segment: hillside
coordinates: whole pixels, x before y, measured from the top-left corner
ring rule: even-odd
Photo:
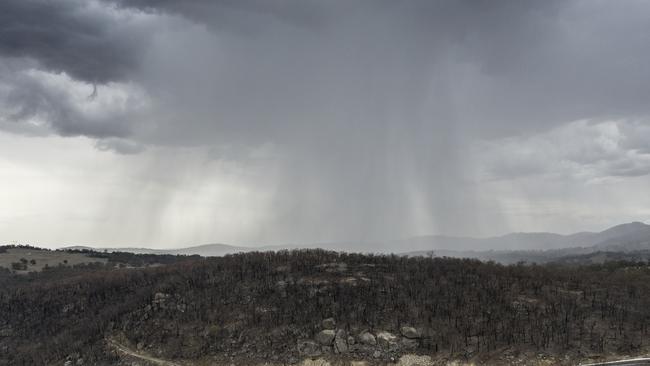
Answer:
[[[0,365],[63,364],[67,361],[88,365],[127,364],[132,358],[162,360],[171,365],[218,365],[291,364],[318,357],[331,363],[361,361],[371,364],[386,364],[405,357],[423,356],[432,364],[443,364],[455,360],[487,364],[574,364],[579,361],[616,355],[635,355],[648,350],[650,307],[650,267],[641,264],[622,262],[585,266],[506,266],[472,260],[361,255],[312,250],[248,253],[203,259],[196,257],[166,257],[146,256],[147,262],[168,264],[136,268],[112,265],[122,254],[96,253],[113,258],[105,265],[66,267],[23,276],[0,271],[0,336]],[[142,256],[131,254],[131,262]]]
[[[0,268],[8,269],[21,274],[25,274],[29,272],[37,272],[61,266],[69,266],[99,263],[106,263],[108,259],[96,256],[95,257],[81,253],[75,253],[60,251],[52,251],[29,247],[0,247]]]

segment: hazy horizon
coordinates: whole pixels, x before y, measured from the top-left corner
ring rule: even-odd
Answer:
[[[352,241],[367,242],[431,235],[490,237],[515,232],[551,232],[563,234],[602,230],[625,222],[650,222],[650,53],[648,44],[650,2],[589,0],[549,1],[327,1],[191,0],[182,2],[145,0],[6,0],[0,8],[0,243],[177,248],[212,243],[248,246]]]
[[[340,241],[300,242],[251,243],[232,243],[220,241],[216,241],[201,243],[188,243],[175,246],[161,246],[154,243],[137,244],[113,243],[49,243],[27,242],[16,241],[10,242],[0,243],[0,245],[27,245],[51,249],[63,249],[73,247],[86,247],[100,249],[110,248],[115,249],[123,248],[138,249],[151,249],[172,250],[214,245],[222,245],[236,247],[258,248],[267,247],[314,247],[318,245],[331,244],[342,244],[356,242],[353,240],[344,240]],[[470,239],[491,239],[498,238],[514,234],[556,234],[564,236],[569,236],[573,234],[590,233],[598,233],[619,226],[639,223],[645,225],[649,225],[641,221],[632,221],[634,222],[620,223],[603,228],[599,228],[594,230],[584,230],[573,232],[561,232],[543,231],[527,232],[517,231],[507,232],[491,236],[450,236],[433,234],[395,238],[385,238],[381,240],[369,240],[364,243],[376,243],[380,242],[387,243],[430,237],[444,237]],[[400,252],[400,248],[396,248],[396,252]]]

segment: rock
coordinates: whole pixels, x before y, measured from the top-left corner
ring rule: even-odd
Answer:
[[[377,333],[377,340],[379,345],[383,348],[389,350],[395,350],[398,348],[397,345],[398,338],[393,334],[389,332],[384,331],[380,331],[382,332]]]
[[[334,330],[336,327],[336,322],[334,318],[326,318],[328,319],[324,319],[321,324],[323,329],[332,330]]]
[[[326,329],[316,334],[315,339],[317,342],[323,345],[331,345],[334,339],[336,334],[334,330],[328,329]]]
[[[347,335],[345,331],[343,330],[338,330],[335,337],[334,342],[334,349],[336,353],[348,353]]]
[[[364,332],[358,336],[359,341],[363,344],[374,346],[378,343],[374,335],[368,332]]]
[[[169,299],[170,295],[165,293],[164,293],[159,292],[154,295],[154,302],[160,302],[165,301],[168,297]]]
[[[302,340],[304,341],[299,341],[298,344],[297,348],[298,352],[301,356],[313,357],[320,356],[321,354],[320,348],[318,344],[316,342],[309,340]]]
[[[1,328],[0,329],[0,337],[11,337],[13,334],[13,329],[9,326],[5,326]]]
[[[74,310],[75,306],[73,303],[70,303],[63,306],[62,311],[65,315],[66,314],[71,311]]]
[[[154,295],[153,304],[157,306],[157,307],[161,309],[165,309],[167,306],[167,301],[170,297],[170,295],[165,293],[161,293],[159,292]]]
[[[404,337],[401,340],[400,344],[403,349],[408,350],[412,350],[417,349],[417,348],[419,344],[417,340]]]
[[[396,366],[433,366],[434,364],[432,358],[429,356],[407,355],[403,355],[399,360]],[[452,365],[449,362],[448,365]]]
[[[401,333],[404,337],[412,339],[420,338],[421,336],[420,332],[415,328],[414,327],[406,326],[402,326],[400,330]]]
[[[314,360],[309,359],[307,360],[303,360],[301,364],[300,362],[300,366],[331,366],[331,365],[328,361],[321,358]]]
[[[287,296],[287,292],[286,290],[287,286],[287,282],[281,280],[277,282],[276,285],[281,297],[284,298],[288,297]]]

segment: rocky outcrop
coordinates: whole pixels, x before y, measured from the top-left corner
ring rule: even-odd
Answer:
[[[334,349],[336,353],[347,353],[348,351],[347,335],[345,331],[340,329],[336,332],[336,335],[334,341]]]
[[[3,326],[5,327],[0,327],[0,337],[10,337],[14,334],[13,329],[9,326]]]
[[[403,337],[400,342],[400,348],[401,348],[405,350],[416,350],[419,344],[417,340],[404,337]]]
[[[416,328],[408,326],[402,326],[400,329],[401,334],[405,337],[411,339],[416,339],[421,338],[421,334]]]
[[[320,356],[321,354],[320,346],[315,342],[311,340],[304,340],[298,342],[297,350],[300,355],[306,357],[313,357]]]
[[[387,350],[393,350],[397,349],[397,345],[398,339],[395,335],[389,332],[385,331],[382,331],[377,333],[377,341],[379,345],[383,348]]]
[[[334,330],[336,327],[336,322],[334,318],[326,318],[328,319],[324,319],[321,323],[322,328],[328,330]]]
[[[170,294],[159,292],[155,294],[151,304],[145,309],[148,313],[152,310],[168,309],[175,310],[181,312],[185,312],[187,307],[183,299],[178,296],[179,295],[173,296]],[[151,314],[147,314],[147,318],[148,316]]]
[[[373,346],[377,345],[377,341],[375,336],[372,334],[368,332],[363,332],[358,336],[359,342],[365,345]]]
[[[358,326],[348,326],[349,331],[336,327],[336,322],[334,318],[328,318],[321,321],[320,325],[322,330],[316,333],[311,340],[299,342],[298,349],[301,356],[317,357],[333,353],[341,355],[346,354],[394,362],[402,352],[415,350],[419,348],[421,335],[420,331],[413,327],[404,326],[399,329],[399,333],[393,333],[385,330],[373,332]]]
[[[155,294],[154,297],[153,303],[155,304],[159,304],[163,303],[168,299],[170,298],[170,294],[168,294],[159,292]]]
[[[314,338],[318,343],[322,345],[327,346],[331,345],[336,335],[335,331],[330,329],[325,329],[316,334]]]

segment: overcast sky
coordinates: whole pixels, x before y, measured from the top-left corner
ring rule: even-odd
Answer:
[[[488,236],[514,231],[568,232],[603,229],[627,221],[650,221],[650,2],[629,0],[509,1],[274,0],[4,0],[0,2],[0,243],[27,243],[50,246],[70,245],[176,247],[215,242],[245,245],[387,239],[429,234]]]

